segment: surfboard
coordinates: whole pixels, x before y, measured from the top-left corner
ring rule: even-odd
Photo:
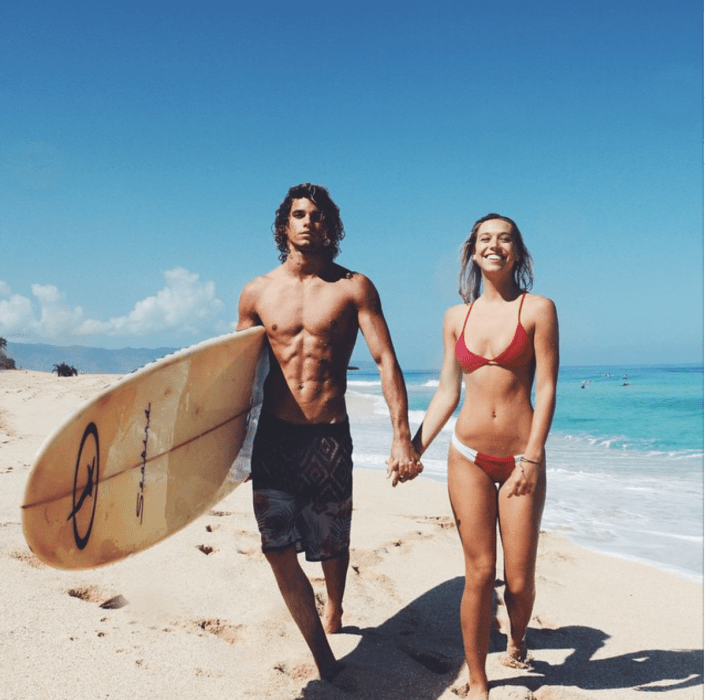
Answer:
[[[32,552],[45,563],[61,569],[84,569],[108,564],[152,546],[192,522],[246,479],[250,468],[238,456],[250,449],[260,407],[267,360],[262,326],[207,340],[150,364],[116,382],[75,411],[49,435],[39,450],[28,478],[21,510],[24,535]]]

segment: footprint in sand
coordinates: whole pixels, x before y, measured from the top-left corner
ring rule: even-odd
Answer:
[[[428,516],[422,517],[412,516],[413,521],[436,525],[442,530],[455,529],[455,522],[452,517],[446,516]]]
[[[32,553],[27,551],[19,551],[14,551],[9,553],[10,557],[25,563],[34,568],[39,568],[47,566]]]
[[[197,627],[206,632],[215,636],[232,645],[237,644],[239,637],[239,630],[241,626],[236,626],[218,618],[212,618],[195,621]]]
[[[103,609],[119,609],[124,607],[129,604],[128,600],[120,594],[113,597],[102,603],[98,606]]]
[[[195,675],[200,678],[220,678],[225,675],[222,671],[218,671],[210,669],[200,668],[195,669]]]
[[[103,609],[119,609],[128,605],[129,603],[126,598],[120,594],[106,598],[106,594],[99,588],[95,586],[86,586],[88,587],[73,588],[66,591],[70,597],[76,598],[85,602],[96,603]]]

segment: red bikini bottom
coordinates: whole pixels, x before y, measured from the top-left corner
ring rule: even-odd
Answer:
[[[522,455],[499,457],[490,456],[470,448],[462,443],[453,431],[451,439],[452,444],[458,452],[471,461],[487,473],[494,482],[501,484],[507,480],[521,459]]]

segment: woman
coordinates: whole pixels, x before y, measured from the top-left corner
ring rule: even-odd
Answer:
[[[496,525],[498,520],[504,553],[505,602],[510,624],[505,664],[524,666],[527,659],[525,637],[535,598],[534,574],[540,522],[546,493],[545,445],[554,412],[558,366],[558,323],[554,304],[548,299],[528,293],[533,283],[531,258],[516,224],[506,217],[491,213],[477,221],[462,250],[460,293],[466,303],[450,308],[444,316],[444,357],[439,384],[413,442],[421,455],[454,412],[460,400],[462,376],[465,380],[465,399],[457,419],[448,458],[448,484],[450,499],[463,549],[465,564],[465,584],[460,610],[462,633],[469,671],[468,698],[489,698],[489,690],[485,667],[492,623],[492,594],[496,572]],[[532,386],[535,379],[535,408],[531,401]]]

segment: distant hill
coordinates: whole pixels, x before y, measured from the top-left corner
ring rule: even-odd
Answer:
[[[46,344],[19,343],[8,341],[5,354],[16,361],[16,369],[51,372],[55,364],[65,363],[76,368],[80,374],[126,374],[134,371],[149,363],[175,352],[179,348],[130,348],[110,349],[81,346],[61,346]],[[354,372],[367,373],[377,371],[376,364],[372,361],[351,359],[349,369]]]
[[[6,351],[7,356],[14,359],[17,369],[51,372],[55,364],[65,363],[76,368],[80,374],[127,374],[155,360],[175,352],[176,348],[132,348],[110,349],[81,346],[60,346],[45,344],[16,343],[8,341]]]

